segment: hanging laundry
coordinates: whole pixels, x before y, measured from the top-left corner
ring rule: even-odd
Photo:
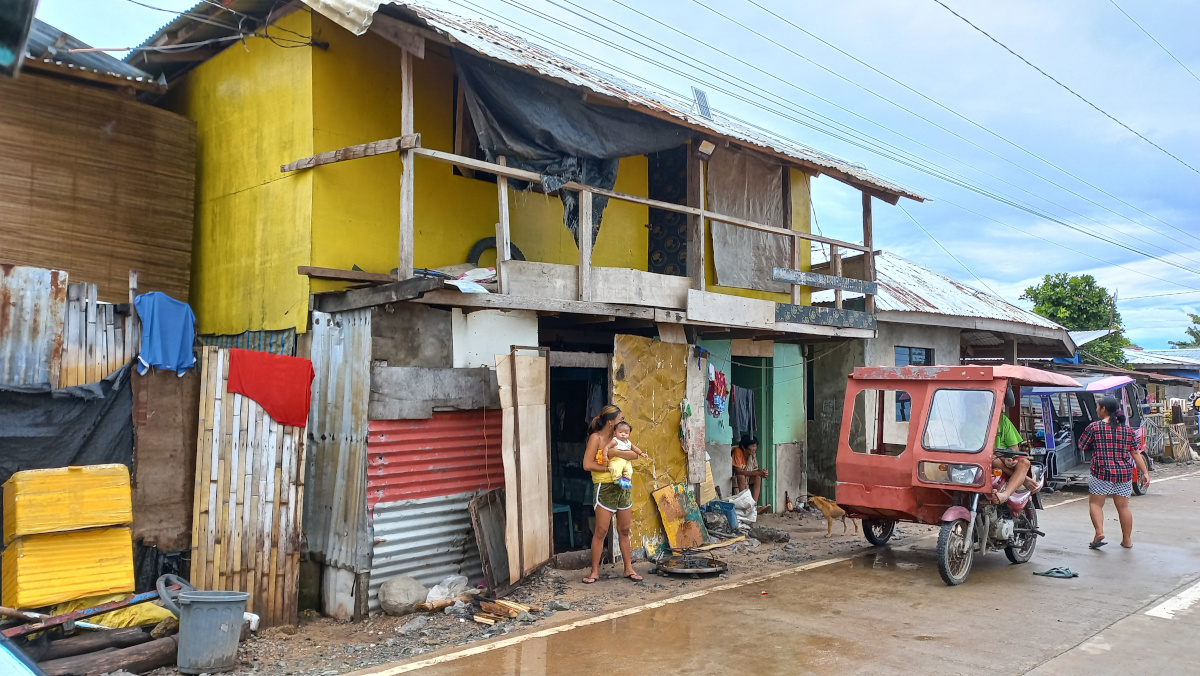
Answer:
[[[196,361],[193,349],[195,338],[195,316],[189,305],[160,292],[151,292],[135,297],[134,304],[142,327],[141,348],[138,358],[138,373],[144,375],[150,367],[176,371],[178,376],[183,376],[186,371],[194,366]]]
[[[303,427],[307,424],[311,398],[311,384],[315,376],[311,361],[303,358],[277,355],[252,350],[230,349],[230,361],[227,390],[231,393],[239,393],[260,404],[270,417],[280,424]]]
[[[754,393],[752,389],[733,385],[730,400],[730,423],[735,438],[739,438],[744,434],[752,436],[756,436],[755,404]]]
[[[707,399],[709,414],[713,417],[720,417],[727,409],[729,392],[726,379],[724,373],[715,369],[711,362],[709,365],[709,385],[706,399]]]
[[[606,388],[599,383],[589,382],[587,390],[587,395],[585,415],[585,424],[590,424],[599,413],[605,404],[605,392]]]

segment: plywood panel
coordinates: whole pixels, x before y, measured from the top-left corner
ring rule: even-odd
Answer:
[[[613,400],[633,427],[632,440],[649,455],[649,459],[634,461],[633,502],[631,545],[635,550],[644,548],[647,555],[653,555],[666,541],[652,493],[658,489],[687,481],[687,458],[681,446],[679,435],[681,420],[680,404],[686,394],[686,374],[689,346],[670,344],[638,336],[616,335],[612,368]]]
[[[227,390],[229,362],[227,349],[204,347],[202,358],[200,416],[197,437],[196,479],[190,580],[199,589],[249,591],[248,611],[259,614],[266,625],[297,624],[298,579],[305,467],[304,428],[278,425],[256,402]]]
[[[607,303],[682,309],[686,306],[689,280],[685,277],[657,274],[629,268],[591,267],[591,295],[588,300]],[[573,300],[578,299],[577,266],[514,260],[507,263],[511,295]]]
[[[515,357],[515,369],[511,355],[497,355],[496,359],[502,414],[502,453],[504,465],[506,493],[506,539],[509,561],[509,582],[515,583],[551,557],[548,416],[548,358],[519,355]]]
[[[687,317],[689,321],[726,325],[742,326],[760,328],[773,328],[775,321],[775,302],[695,290],[690,290],[688,294]]]
[[[127,302],[127,270],[139,269],[143,290],[159,290],[187,302],[190,284],[195,166],[195,126],[189,119],[103,89],[26,72],[18,80],[0,80],[0,101],[4,101],[4,120],[0,127],[0,221],[0,263],[13,263],[65,270],[72,278],[97,283],[99,301]]]

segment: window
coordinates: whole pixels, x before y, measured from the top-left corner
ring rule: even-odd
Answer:
[[[965,452],[980,452],[988,441],[988,431],[995,412],[995,393],[990,390],[958,390],[942,389],[935,392],[930,405],[930,409],[922,442],[925,448],[931,450]]]
[[[930,366],[934,365],[934,358],[933,349],[927,348],[895,346],[895,366]]]
[[[852,450],[857,453],[894,456],[900,456],[908,445],[909,425],[907,421],[890,420],[884,411],[899,410],[899,402],[904,399],[911,408],[911,396],[906,392],[898,390],[863,390],[856,395],[849,433],[848,442]]]

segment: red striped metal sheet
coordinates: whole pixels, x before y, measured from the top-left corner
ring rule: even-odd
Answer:
[[[468,493],[504,486],[504,474],[501,453],[501,412],[497,410],[435,412],[432,418],[419,420],[373,420],[368,422],[368,506],[372,511],[377,503]]]

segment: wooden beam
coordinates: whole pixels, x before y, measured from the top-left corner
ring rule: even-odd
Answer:
[[[338,292],[315,294],[314,299],[314,309],[321,312],[331,313],[370,307],[389,303],[416,299],[429,292],[443,289],[444,280],[437,277],[414,277],[400,281],[395,281],[375,287]]]
[[[135,90],[162,93],[166,91],[167,87],[148,79],[137,79],[114,75],[50,60],[25,59],[22,64],[22,69],[60,77],[65,76],[98,83],[118,89],[129,86]]]
[[[706,267],[705,263],[706,249],[706,223],[702,212],[706,205],[705,177],[706,163],[694,150],[694,142],[687,147],[688,156],[687,161],[687,204],[696,211],[689,215],[687,237],[687,271],[693,290],[704,291],[706,287]]]
[[[876,331],[872,329],[864,329],[797,323],[776,321],[775,330],[785,334],[810,336],[826,338],[864,338],[868,339],[876,337]],[[776,342],[781,342],[779,338],[775,338]]]
[[[291,162],[281,166],[280,171],[285,173],[348,160],[371,156],[386,154],[419,147],[421,143],[421,134],[412,134],[407,136],[396,137],[342,148],[337,150],[324,152]]]
[[[506,167],[501,165],[451,153],[421,147],[412,149],[416,155],[443,162],[464,167],[526,181],[540,183],[542,177],[539,173]]]
[[[862,194],[863,219],[864,265],[864,280],[872,282],[876,281],[873,245],[873,234],[872,195],[865,191]],[[875,314],[875,300],[873,296],[865,296],[865,309],[868,314]]]
[[[805,241],[794,237],[790,241],[791,264],[794,271],[800,271],[802,264],[802,252],[801,247],[806,245]],[[796,305],[800,305],[802,300],[802,290],[801,285],[793,284],[790,290],[790,299],[792,304]]]
[[[584,93],[583,100],[585,104],[619,108],[629,108],[629,102],[624,99],[605,95],[589,91]]]
[[[776,304],[771,301],[695,290],[691,289],[688,294],[687,317],[689,323],[694,322],[771,329],[776,321]]]
[[[510,292],[509,277],[509,263],[511,259],[509,199],[507,177],[497,174],[498,213],[499,219],[496,225],[496,250],[497,262],[496,267],[498,288],[500,293],[505,294]],[[497,158],[497,163],[502,166],[506,165],[506,157],[502,155]]]
[[[549,367],[603,368],[607,369],[611,366],[613,354],[605,353],[580,352],[550,351]]]
[[[525,310],[553,314],[561,313],[591,315],[609,315],[628,318],[653,320],[655,316],[655,308],[630,306],[607,303],[527,297],[496,294],[467,294],[446,290],[429,292],[414,301],[432,305],[441,305],[453,307],[491,309]]]
[[[403,281],[413,277],[414,255],[414,202],[415,196],[414,183],[415,157],[412,149],[408,149],[403,152],[403,163],[400,194],[397,279]],[[401,83],[402,89],[401,112],[401,136],[414,135],[414,100],[411,53],[405,48],[401,54]]]
[[[425,55],[425,38],[417,32],[416,26],[407,22],[376,12],[369,30],[406,51],[419,59],[423,59]]]
[[[297,274],[313,278],[337,281],[356,282],[390,282],[396,280],[392,274],[378,273],[356,270],[347,270],[307,266],[297,266]]]
[[[830,245],[829,251],[830,257],[830,269],[834,276],[839,277],[843,276],[841,253],[837,245]],[[842,289],[835,289],[834,293],[835,297],[835,309],[843,309],[843,296]]]
[[[579,261],[577,269],[578,282],[578,301],[589,301],[592,297],[591,262],[592,253],[593,213],[593,193],[587,190],[581,190],[578,194],[578,223],[577,234]]]
[[[775,321],[790,324],[819,325],[870,330],[875,330],[878,320],[872,315],[864,312],[816,306],[801,306],[779,303],[775,309]]]
[[[792,284],[795,289],[802,285],[825,289],[837,289],[865,295],[876,295],[878,291],[878,283],[855,279],[777,267],[773,269],[773,281]],[[800,303],[791,303],[796,306]]]

